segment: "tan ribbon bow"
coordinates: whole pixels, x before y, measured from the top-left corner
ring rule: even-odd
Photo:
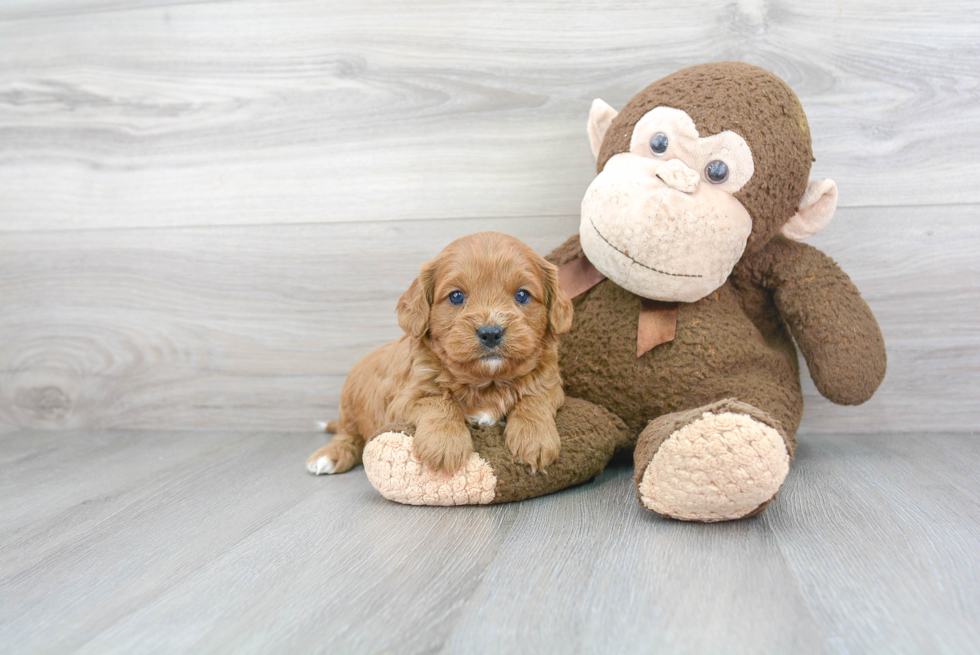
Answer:
[[[678,303],[653,300],[641,298],[642,302],[637,326],[637,358],[659,345],[671,341],[675,338],[678,309]],[[571,299],[582,294],[607,278],[595,268],[587,258],[583,255],[559,267],[559,283]]]

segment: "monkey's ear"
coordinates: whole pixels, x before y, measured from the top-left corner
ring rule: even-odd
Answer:
[[[601,99],[594,99],[591,106],[587,128],[591,148],[594,158],[598,159],[598,155],[605,135],[612,121],[619,114],[616,110]]]
[[[793,240],[802,240],[814,235],[823,229],[829,223],[835,212],[838,196],[837,186],[831,179],[811,180],[804,194],[797,211],[781,229],[781,234]]]
[[[419,276],[412,283],[399,299],[396,310],[399,325],[407,335],[416,338],[422,337],[428,331],[429,317],[432,300],[435,275],[433,261],[422,266]]]
[[[553,333],[557,335],[566,333],[571,329],[573,320],[573,305],[568,295],[561,287],[558,276],[558,268],[542,258],[539,264],[543,273],[549,324]]]

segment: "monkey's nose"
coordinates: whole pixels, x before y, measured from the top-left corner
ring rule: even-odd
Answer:
[[[672,188],[685,193],[693,193],[697,188],[701,176],[678,159],[672,159],[660,165],[656,170],[655,174],[669,186]]]
[[[498,346],[504,337],[504,328],[498,325],[484,325],[477,329],[476,332],[479,339],[487,348],[494,348]]]

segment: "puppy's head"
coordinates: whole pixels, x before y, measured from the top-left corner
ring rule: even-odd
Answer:
[[[483,232],[458,239],[445,248],[436,258],[422,266],[419,276],[401,298],[397,308],[399,324],[408,335],[424,340],[446,369],[455,376],[473,379],[508,379],[524,375],[534,368],[547,348],[555,343],[557,335],[567,332],[572,327],[572,302],[559,286],[556,268],[516,238],[496,232]]]

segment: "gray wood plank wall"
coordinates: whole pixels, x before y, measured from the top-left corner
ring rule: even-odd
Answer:
[[[544,253],[576,230],[579,201],[594,172],[583,126],[592,97],[620,106],[646,84],[687,64],[732,59],[763,65],[786,79],[805,103],[814,137],[814,177],[833,177],[841,189],[840,211],[829,229],[811,241],[844,265],[877,313],[889,347],[889,374],[877,397],[861,408],[833,407],[808,385],[804,431],[975,430],[975,402],[980,393],[980,157],[980,4],[969,0],[832,3],[723,1],[697,3],[482,2],[203,1],[15,1],[0,4],[0,428],[204,428],[302,430],[333,414],[345,373],[358,357],[398,334],[392,308],[420,264],[456,236],[485,229],[509,231]]]

